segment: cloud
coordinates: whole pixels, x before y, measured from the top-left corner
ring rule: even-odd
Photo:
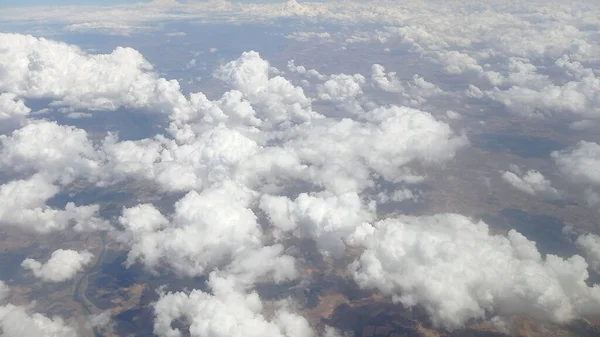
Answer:
[[[535,170],[529,170],[521,176],[509,171],[505,171],[502,175],[502,178],[512,186],[521,191],[530,195],[537,195],[549,198],[560,198],[560,193],[558,190],[551,186],[551,182],[545,178],[543,174]]]
[[[213,76],[227,83],[244,94],[251,103],[259,107],[259,113],[266,114],[266,121],[274,124],[286,121],[292,121],[296,123],[300,123],[321,117],[310,109],[310,101],[305,95],[302,88],[295,86],[281,76],[270,77],[270,64],[260,56],[256,51],[242,53],[241,57],[224,65],[215,71]]]
[[[300,42],[304,42],[315,41],[320,43],[333,42],[333,40],[330,33],[326,32],[299,31],[284,36],[288,39],[292,39]]]
[[[398,94],[402,99],[402,103],[410,106],[417,107],[426,102],[429,97],[442,94],[444,92],[435,84],[427,81],[422,77],[416,74],[414,74],[411,81],[403,82],[397,78],[396,72],[386,72],[386,70],[381,64],[373,64],[371,78],[371,86],[387,92]]]
[[[396,76],[395,72],[386,73],[383,66],[375,63],[372,67],[372,73],[371,78],[373,83],[379,88],[384,91],[389,92],[398,93],[402,93],[406,90],[401,82]]]
[[[46,98],[54,100],[54,105],[71,107],[77,109],[114,110],[120,107],[147,108],[158,110],[168,109],[178,101],[184,99],[179,90],[179,84],[175,81],[168,81],[157,76],[150,65],[138,51],[128,48],[119,47],[109,54],[89,55],[76,46],[50,40],[25,35],[0,33],[0,43],[5,49],[0,55],[0,71],[3,75],[0,79],[0,90],[12,93],[20,98]]]
[[[363,94],[362,87],[365,83],[365,77],[359,74],[352,75],[342,74],[333,74],[323,84],[318,87],[318,97],[323,100],[334,101],[342,101]]]
[[[26,118],[32,110],[26,106],[23,100],[17,99],[15,94],[9,93],[0,93],[0,135],[12,132],[14,130],[22,126],[26,123]]]
[[[72,227],[78,230],[102,229],[108,227],[108,222],[98,217],[99,205],[76,205],[69,201],[62,210],[49,207],[46,202],[61,192],[61,186],[67,186],[76,181],[97,182],[102,162],[101,155],[84,130],[73,127],[59,125],[55,122],[41,121],[30,121],[25,126],[14,131],[9,135],[0,135],[0,171],[10,177],[25,177],[0,185],[0,225],[13,225],[43,233]]]
[[[52,182],[56,181],[62,184],[68,184],[77,179],[84,179],[94,181],[94,177],[98,174],[101,159],[94,145],[89,139],[86,131],[70,126],[59,125],[55,122],[43,121],[35,121],[17,130],[10,135],[0,135],[0,170],[6,172],[25,174],[41,173]]]
[[[77,230],[93,230],[104,229],[108,227],[108,222],[98,216],[99,207],[96,205],[78,206],[71,202],[67,203],[64,209],[57,209],[46,205],[46,201],[57,194],[60,190],[58,186],[51,184],[46,177],[37,174],[25,180],[14,180],[0,186],[0,226],[15,226],[22,229],[44,233],[62,230],[71,227]]]
[[[317,247],[338,257],[342,257],[345,249],[345,242],[355,230],[359,226],[374,219],[374,214],[362,202],[359,196],[355,193],[347,193],[339,196],[322,194],[310,195],[302,193],[293,201],[285,197],[279,197],[263,195],[260,202],[261,209],[266,213],[274,227],[284,232],[294,232],[296,236],[313,238],[316,242]]]
[[[112,183],[129,178],[138,179],[145,179],[156,182],[164,191],[188,191],[192,189],[200,189],[222,181],[231,179],[239,169],[240,165],[251,156],[255,155],[259,148],[256,142],[239,132],[222,126],[217,126],[200,134],[195,134],[186,123],[182,133],[179,128],[176,132],[185,137],[184,142],[180,144],[176,141],[160,136],[154,138],[137,141],[127,141],[119,142],[114,138],[108,138],[103,147],[110,170],[105,172],[104,179],[106,183]]]
[[[323,74],[289,62],[288,70],[308,81],[310,91],[298,86],[253,50],[217,68],[212,76],[227,87],[220,97],[209,99],[202,91],[184,96],[176,82],[158,78],[147,61],[135,50],[120,47],[110,54],[90,55],[75,47],[42,39],[6,34],[0,38],[13,43],[0,61],[6,76],[0,80],[0,89],[12,92],[0,99],[11,119],[18,121],[11,133],[0,136],[0,170],[18,177],[0,186],[0,217],[3,223],[44,232],[60,230],[106,228],[109,222],[98,218],[98,205],[80,206],[70,203],[62,209],[47,206],[48,201],[76,182],[102,187],[130,180],[156,184],[160,192],[183,195],[170,211],[161,211],[159,206],[146,203],[124,208],[111,235],[128,250],[126,265],[140,264],[153,273],[169,271],[185,277],[209,276],[208,289],[161,294],[154,306],[156,317],[153,330],[160,336],[180,336],[171,323],[180,319],[189,324],[191,336],[260,335],[303,337],[315,334],[289,301],[267,304],[276,308],[273,315],[262,314],[267,306],[253,289],[258,282],[281,282],[297,279],[296,259],[285,250],[288,236],[314,239],[321,251],[339,258],[348,246],[365,245],[365,251],[352,266],[353,277],[362,287],[378,289],[407,306],[422,305],[440,327],[456,328],[473,319],[520,314],[560,323],[600,311],[600,290],[587,285],[587,263],[578,255],[565,260],[553,255],[541,256],[534,243],[513,230],[506,236],[491,235],[486,225],[461,216],[444,214],[426,217],[402,217],[379,221],[378,205],[417,197],[412,185],[428,181],[416,168],[436,167],[450,160],[469,143],[467,137],[420,107],[433,95],[445,95],[441,88],[418,75],[401,82],[396,74],[375,63],[370,78],[359,74]],[[122,106],[167,112],[170,123],[164,134],[136,141],[123,141],[113,134],[95,142],[84,130],[51,122],[28,119],[24,99],[44,97],[76,109],[115,109]],[[435,52],[428,57],[451,56],[442,67],[454,75],[475,74],[482,89],[470,88],[481,99],[497,86],[510,85],[536,86],[545,81],[527,61],[512,62],[508,67],[513,76],[500,76],[480,62],[483,56],[463,50],[452,52],[449,47],[468,47],[471,42],[456,38],[454,26],[440,24],[453,33],[446,37],[407,28],[395,33]],[[54,256],[45,264],[29,259],[23,265],[42,279],[56,280],[71,277],[92,259],[91,255],[71,251],[70,256]],[[593,161],[593,145],[581,143],[577,148],[553,154],[560,168],[585,181],[593,181]],[[532,195],[559,195],[544,176],[532,170],[522,175],[506,171],[502,177],[514,186]],[[289,3],[275,7],[212,3],[218,8],[280,9],[278,16],[320,16],[322,5]],[[364,92],[373,88],[397,94],[403,105],[376,106]],[[374,20],[384,14],[380,6],[363,15]],[[326,110],[319,101],[334,101],[337,116]],[[568,163],[581,157],[581,173],[573,172]],[[585,69],[570,66],[569,71],[585,74]],[[79,264],[56,262],[78,259]],[[62,274],[49,272],[63,268]]]
[[[584,253],[590,263],[592,268],[597,272],[600,272],[600,236],[593,234],[587,234],[581,235],[575,241],[578,247],[583,250]]]
[[[44,263],[41,263],[36,260],[29,258],[25,259],[21,265],[23,268],[31,271],[35,277],[40,279],[44,282],[63,282],[71,279],[88,264],[92,262],[93,256],[90,252],[86,251],[79,252],[72,250],[66,250],[60,249],[53,252],[49,260]]]
[[[57,317],[53,318],[49,318],[38,313],[30,314],[26,308],[9,304],[0,308],[0,327],[3,332],[3,336],[10,337],[19,337],[23,336],[40,337],[76,337],[77,333],[75,329],[67,325],[63,319]]]
[[[419,305],[427,311],[435,325],[451,329],[461,327],[469,320],[497,316],[523,315],[546,321],[565,323],[573,319],[596,313],[600,310],[600,286],[587,286],[588,274],[586,261],[578,255],[565,259],[549,254],[543,257],[532,242],[514,230],[509,231],[508,237],[490,234],[487,224],[454,214],[439,214],[439,215],[416,217],[405,216],[375,222],[373,234],[366,239],[366,250],[352,266],[355,281],[363,288],[375,288],[408,307]]]
[[[580,141],[577,145],[571,148],[560,151],[556,151],[552,153],[552,157],[561,172],[574,181],[584,184],[589,184],[595,186],[600,186],[600,155],[600,145],[594,142]]]
[[[31,308],[23,306],[16,306],[12,304],[6,304],[0,307],[0,328],[3,336],[10,337],[19,337],[23,336],[40,337],[75,337],[78,335],[76,329],[67,325],[60,317],[49,318],[38,313],[31,313]],[[0,281],[0,288],[4,294],[10,291],[6,285]]]
[[[116,239],[130,247],[127,260],[127,266],[139,261],[151,271],[167,267],[179,274],[189,276],[205,275],[217,268],[225,270],[227,266],[240,280],[252,284],[254,280],[272,272],[276,278],[295,278],[294,260],[284,255],[281,247],[265,247],[266,239],[254,213],[249,207],[255,196],[254,192],[232,182],[225,182],[200,192],[192,191],[175,204],[175,212],[170,216],[171,222],[151,205],[141,205],[124,210],[119,220],[124,229]],[[248,261],[249,256],[255,257],[255,261]],[[246,264],[257,267],[249,270]]]
[[[231,336],[282,337],[311,337],[315,335],[306,319],[290,311],[283,302],[275,308],[273,317],[268,318],[263,315],[264,305],[256,292],[245,293],[237,291],[229,280],[210,276],[209,285],[213,293],[211,294],[198,290],[193,290],[188,293],[179,292],[171,293],[162,293],[160,299],[152,305],[155,311],[154,332],[157,336],[172,337],[181,336],[181,332],[172,327],[172,322],[179,319],[189,324],[189,334],[193,337],[227,337]]]

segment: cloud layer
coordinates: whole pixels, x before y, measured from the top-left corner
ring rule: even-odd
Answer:
[[[516,116],[530,118],[564,118],[577,127],[599,118],[598,46],[593,34],[595,5],[585,12],[528,3],[521,11],[492,3],[469,7],[454,2],[433,5],[423,2],[329,3],[237,4],[220,1],[184,4],[166,1],[114,8],[107,20],[97,20],[103,9],[67,18],[54,10],[31,10],[29,18],[66,23],[71,31],[124,30],[130,34],[160,20],[204,20],[225,13],[234,21],[271,22],[284,19],[347,24],[351,28],[338,32],[295,33],[288,36],[306,44],[316,39],[321,43],[401,43],[456,83],[433,83],[430,74],[400,74],[379,64],[367,64],[370,73],[331,73],[308,69],[291,59],[286,70],[278,69],[254,50],[219,65],[211,75],[225,90],[217,93],[183,93],[178,82],[161,77],[138,50],[120,47],[107,54],[91,54],[69,44],[26,35],[0,34],[0,112],[0,171],[5,178],[0,186],[0,225],[42,233],[74,229],[80,231],[106,230],[127,252],[126,266],[140,264],[149,272],[208,278],[205,290],[162,292],[154,305],[154,332],[160,336],[181,336],[171,323],[181,320],[189,326],[190,336],[236,336],[311,337],[318,335],[290,298],[272,303],[260,298],[255,288],[258,283],[294,282],[303,276],[298,266],[303,263],[289,244],[297,238],[314,240],[319,253],[329,259],[344,257],[350,247],[363,251],[349,267],[352,279],[362,288],[378,290],[406,307],[423,306],[436,326],[454,330],[475,319],[499,319],[513,315],[526,315],[540,320],[561,323],[600,313],[600,287],[588,284],[588,262],[580,256],[541,255],[535,243],[512,229],[507,235],[492,234],[486,223],[455,214],[390,217],[381,211],[383,205],[412,199],[430,178],[424,173],[452,161],[470,142],[459,125],[464,112],[434,105],[436,99],[456,104],[494,101]],[[92,135],[82,129],[38,118],[27,105],[37,100],[48,100],[51,111],[102,113],[123,108],[159,114],[169,125],[158,135],[140,140],[120,140],[118,134]],[[179,197],[171,209],[146,202],[124,208],[114,223],[100,217],[100,205],[66,202],[61,208],[50,200],[80,187],[107,188],[134,181],[158,194]],[[560,171],[577,184],[587,184],[589,202],[598,198],[600,145],[585,141],[551,155]],[[25,308],[9,305],[0,307],[0,320],[4,334],[67,335],[75,333],[61,321],[31,313]],[[88,251],[56,250],[46,263],[27,258],[21,265],[45,282],[62,282],[70,279],[94,258]],[[528,195],[552,199],[563,196],[540,171],[503,171],[502,180]],[[592,234],[576,239],[593,269],[598,267],[597,238]],[[382,104],[376,97],[391,95],[397,104]],[[15,322],[29,322],[30,332],[19,330]],[[363,24],[386,24],[374,31]]]

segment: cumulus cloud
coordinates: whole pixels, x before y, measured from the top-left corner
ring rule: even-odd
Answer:
[[[88,264],[92,262],[93,256],[89,251],[82,251],[66,250],[60,249],[53,252],[50,258],[46,262],[42,263],[34,259],[28,258],[23,261],[21,265],[23,268],[31,271],[35,277],[45,282],[63,282],[71,279]]]
[[[193,290],[188,293],[179,292],[171,293],[163,293],[158,301],[153,306],[155,312],[154,333],[162,337],[180,337],[182,332],[172,327],[172,322],[180,318],[189,325],[189,335],[195,337],[261,336],[270,337],[311,337],[315,335],[307,320],[303,317],[289,310],[284,302],[279,304],[275,309],[273,317],[269,319],[263,315],[264,305],[256,292],[247,293],[238,291],[228,279],[219,278],[211,276],[209,283],[212,294],[197,290]]]
[[[179,83],[160,78],[153,72],[152,67],[137,50],[119,47],[110,54],[91,55],[72,45],[27,35],[0,33],[0,43],[5,49],[0,55],[0,71],[3,75],[0,79],[0,90],[25,98],[48,98],[54,100],[56,105],[65,105],[77,109],[114,110],[121,106],[142,108],[167,109],[185,97],[179,92]]]
[[[284,232],[293,232],[300,237],[307,237],[315,239],[318,247],[339,257],[344,253],[345,245],[344,240],[354,233],[355,229],[365,223],[374,219],[373,211],[368,209],[356,193],[347,193],[339,196],[329,195],[310,195],[303,193],[293,201],[285,197],[278,197],[265,195],[261,198],[260,207],[268,216],[275,227]]]
[[[17,99],[15,94],[11,93],[0,93],[0,135],[8,133],[22,126],[26,123],[26,118],[32,110],[26,106],[23,100]]]
[[[332,101],[342,101],[349,98],[353,98],[363,93],[362,87],[365,83],[365,77],[359,74],[351,75],[341,74],[330,75],[329,79],[319,86],[318,91],[319,91],[318,95],[320,99]]]
[[[575,241],[577,245],[584,253],[592,267],[596,272],[600,272],[600,236],[591,233],[589,234],[581,235]]]
[[[96,205],[78,206],[71,202],[67,203],[64,209],[57,209],[46,205],[47,200],[56,195],[60,190],[58,186],[50,183],[46,177],[38,174],[24,180],[14,180],[0,186],[0,226],[13,226],[42,233],[61,230],[72,226],[75,230],[86,230],[101,229],[109,227],[107,221],[98,216],[99,207]]]
[[[585,184],[590,184],[596,186],[600,186],[600,156],[600,145],[593,142],[582,141],[572,148],[560,151],[556,151],[551,154],[558,167],[566,176],[577,182]]]
[[[60,125],[55,122],[45,121],[36,121],[15,131],[10,135],[0,135],[0,171],[23,174],[41,173],[52,182],[56,181],[62,184],[68,184],[80,178],[93,181],[98,172],[100,157],[85,130],[69,126]]]
[[[198,189],[222,181],[230,179],[238,170],[241,163],[257,152],[259,148],[255,141],[237,131],[222,126],[218,126],[198,135],[191,132],[185,143],[180,144],[174,140],[159,136],[152,139],[118,142],[116,138],[107,139],[103,148],[110,167],[108,173],[104,175],[104,180],[108,183],[129,178],[140,179],[145,179],[157,182],[161,188],[167,191],[188,191],[192,189]]]
[[[30,336],[33,337],[75,337],[78,335],[75,329],[67,325],[63,319],[56,317],[52,319],[38,313],[30,313],[25,307],[9,304],[0,308],[0,327],[3,333],[3,336],[10,337]]]
[[[410,106],[418,107],[425,102],[432,96],[441,94],[444,92],[435,84],[427,81],[422,77],[416,74],[414,74],[411,81],[403,82],[397,78],[396,72],[386,72],[386,70],[381,64],[374,64],[372,67],[371,82],[371,86],[387,92],[399,94],[402,99],[403,104],[406,104]]]
[[[19,337],[23,336],[40,337],[75,337],[78,335],[76,329],[67,325],[60,317],[49,318],[38,313],[32,313],[30,307],[22,306],[18,306],[11,304],[0,306],[0,328],[3,336],[10,337]],[[0,288],[4,294],[10,291],[6,285],[0,281]]]
[[[275,124],[287,121],[304,122],[320,116],[310,108],[310,100],[306,97],[302,88],[295,86],[282,76],[270,77],[271,68],[268,62],[260,57],[258,52],[243,52],[241,57],[222,66],[214,72],[214,77],[227,83],[244,94],[250,102],[258,106],[259,112],[265,114],[267,122]]]
[[[543,174],[535,170],[529,170],[521,176],[509,171],[505,171],[502,175],[502,178],[512,186],[521,191],[530,195],[537,195],[549,198],[557,198],[561,196],[558,190],[551,186],[551,182],[545,178]]]
[[[451,329],[460,327],[470,319],[498,316],[523,315],[543,320],[562,323],[597,312],[600,308],[600,286],[587,286],[588,274],[586,261],[578,255],[565,259],[549,254],[543,257],[532,242],[513,229],[505,236],[490,234],[487,224],[454,214],[440,214],[432,216],[412,217],[404,216],[375,223],[373,232],[366,240],[366,250],[351,267],[356,282],[362,287],[378,289],[408,307],[419,305],[425,308],[436,325]]]
[[[204,275],[217,268],[228,269],[243,281],[252,284],[254,280],[267,274],[272,275],[277,279],[295,278],[294,260],[283,254],[283,248],[278,246],[264,247],[266,239],[254,213],[249,207],[254,197],[254,192],[231,182],[226,182],[200,192],[192,191],[175,204],[175,212],[170,216],[171,222],[151,205],[141,205],[125,210],[119,220],[124,229],[117,239],[130,247],[127,260],[128,266],[138,261],[151,270],[157,270],[162,267],[168,267],[180,274],[190,276]],[[254,262],[247,259],[254,256]],[[251,264],[255,268],[248,268]]]

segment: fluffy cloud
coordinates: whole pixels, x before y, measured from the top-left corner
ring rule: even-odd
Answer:
[[[372,73],[371,78],[373,83],[379,88],[387,92],[402,93],[406,90],[401,82],[396,76],[395,72],[386,73],[385,68],[381,65],[375,63],[372,67]]]
[[[586,187],[582,194],[586,202],[591,206],[598,206],[600,203],[600,195],[598,189],[600,186],[600,145],[593,142],[581,141],[573,147],[552,153],[552,157],[561,172],[572,181]]]
[[[285,197],[277,197],[265,195],[261,199],[260,206],[267,215],[274,226],[284,232],[293,232],[300,237],[309,237],[315,239],[319,248],[325,251],[330,252],[339,257],[344,253],[345,245],[344,240],[354,233],[355,229],[374,218],[371,210],[367,209],[360,198],[356,193],[347,193],[339,196],[315,195],[314,196],[302,193],[293,201]]]
[[[330,119],[297,128],[297,136],[290,134],[290,140],[285,143],[284,148],[289,149],[304,163],[309,165],[304,176],[313,184],[324,187],[335,195],[350,192],[361,192],[366,188],[373,185],[373,174],[391,182],[400,182],[412,179],[413,175],[405,167],[412,162],[427,164],[439,163],[452,158],[456,152],[468,143],[465,136],[455,134],[447,124],[437,121],[430,113],[404,107],[392,106],[388,108],[377,108],[362,115],[364,122],[350,119],[335,120]]]
[[[351,75],[341,74],[330,75],[329,79],[319,86],[319,91],[318,95],[320,99],[332,101],[342,101],[363,94],[362,87],[365,83],[365,77],[359,74]]]
[[[23,268],[31,271],[35,277],[40,279],[45,282],[63,282],[71,279],[88,264],[92,261],[93,255],[87,251],[78,252],[73,250],[66,250],[60,249],[53,252],[49,260],[44,263],[40,263],[39,261],[29,258],[25,259],[21,265]]]
[[[173,140],[160,136],[150,139],[119,142],[114,138],[107,139],[103,147],[109,166],[104,175],[104,180],[109,183],[129,178],[139,179],[141,178],[157,182],[161,188],[167,191],[188,191],[192,189],[198,189],[222,181],[230,179],[234,176],[243,162],[258,151],[258,146],[255,141],[235,130],[221,126],[218,126],[205,132],[198,134],[191,132],[189,137],[184,135],[186,142],[181,144]]]
[[[169,130],[175,139],[158,136],[152,139],[118,142],[116,138],[108,138],[103,145],[103,153],[109,166],[107,179],[141,178],[156,181],[164,190],[181,191],[201,188],[228,179],[259,189],[266,186],[273,190],[287,183],[302,181],[322,185],[336,193],[362,190],[371,184],[372,173],[394,181],[401,181],[410,175],[405,166],[411,162],[436,163],[452,158],[455,152],[468,143],[465,136],[455,134],[451,128],[424,111],[395,106],[364,111],[357,117],[353,109],[347,114],[357,119],[328,118],[311,110],[311,99],[306,97],[303,91],[281,76],[269,77],[274,70],[257,53],[249,52],[217,69],[214,76],[234,87],[214,102],[201,93],[191,94],[188,102],[172,110]],[[332,99],[347,101],[361,96],[364,76],[339,74],[327,77],[320,92]],[[285,135],[277,132],[283,127],[288,129]],[[396,138],[396,145],[388,142]],[[302,111],[302,117],[294,113]]]
[[[10,337],[19,337],[23,336],[40,337],[75,337],[78,335],[76,330],[68,325],[59,317],[49,318],[38,313],[31,313],[30,307],[16,306],[12,304],[7,304],[0,307],[0,328],[3,336]],[[5,296],[10,291],[4,283],[0,281],[0,288]]]
[[[549,198],[557,198],[561,195],[558,190],[551,186],[551,182],[545,178],[543,174],[535,170],[528,170],[524,175],[520,176],[510,171],[506,171],[502,174],[502,178],[512,186],[517,189],[525,193],[532,195],[538,195]]]
[[[58,186],[49,183],[47,177],[37,174],[25,180],[14,180],[0,186],[0,226],[16,226],[20,228],[45,233],[60,230],[73,226],[75,230],[89,230],[106,228],[109,224],[98,216],[99,207],[96,205],[78,206],[71,202],[67,203],[64,209],[55,209],[46,205],[46,201],[57,194],[60,190]]]
[[[276,279],[295,278],[294,260],[284,254],[281,246],[264,247],[265,237],[254,213],[249,207],[254,197],[254,192],[229,181],[200,192],[192,191],[175,204],[175,212],[170,217],[170,221],[151,205],[140,205],[133,208],[125,209],[119,220],[124,229],[116,239],[130,246],[127,262],[128,266],[139,261],[152,271],[166,266],[180,274],[190,276],[204,275],[216,268],[224,268],[239,277],[241,282],[252,284],[256,278],[272,273]],[[250,261],[247,257],[254,257],[255,261]]]
[[[55,122],[43,121],[35,121],[24,127],[14,131],[11,135],[0,135],[0,171],[23,174],[41,173],[52,182],[57,181],[63,184],[68,184],[80,178],[93,181],[98,172],[100,157],[92,143],[89,139],[86,131],[75,127],[59,125]]]
[[[281,76],[270,77],[271,68],[268,62],[260,57],[258,52],[244,52],[241,57],[222,66],[214,72],[214,77],[227,83],[244,94],[250,102],[257,106],[258,113],[263,114],[267,123],[274,124],[289,121],[300,123],[321,117],[310,108],[310,101],[305,95],[302,88],[295,86]]]
[[[59,125],[55,122],[43,121],[30,121],[27,125],[14,131],[9,135],[0,135],[0,171],[10,177],[27,177],[22,179],[12,180],[0,186],[0,225],[13,225],[42,232],[59,230],[72,226],[77,230],[106,228],[109,224],[98,217],[99,205],[76,205],[69,201],[63,210],[52,208],[46,205],[47,201],[61,192],[61,187],[77,181],[97,182],[103,164],[102,155],[88,138],[86,131],[73,127]]]
[[[597,272],[600,272],[600,236],[593,234],[580,235],[576,240],[576,243],[579,248],[582,249],[591,265]]]
[[[372,235],[367,238],[366,250],[352,266],[355,280],[364,288],[376,288],[406,306],[420,305],[424,307],[436,325],[455,329],[471,319],[495,316],[525,315],[538,319],[564,323],[575,318],[598,312],[600,308],[600,287],[587,285],[588,275],[587,264],[583,258],[577,255],[567,259],[552,255],[541,256],[534,243],[512,229],[507,237],[490,234],[487,224],[473,221],[463,216],[454,214],[442,214],[425,217],[401,217],[377,222]]]
[[[193,337],[239,337],[243,336],[288,337],[313,337],[314,333],[307,320],[301,316],[292,312],[282,303],[275,309],[273,317],[268,319],[263,315],[264,305],[256,292],[245,293],[237,291],[229,280],[211,276],[209,283],[213,293],[211,294],[198,290],[194,290],[188,293],[179,292],[173,293],[163,293],[158,301],[153,305],[155,313],[154,333],[161,337],[177,337],[182,335],[180,331],[172,328],[172,322],[179,319],[189,324],[189,334]]]
[[[600,186],[600,145],[593,142],[580,141],[575,147],[561,151],[552,152],[552,156],[560,170],[567,176],[573,180],[585,184]]]
[[[9,93],[0,93],[0,135],[3,134],[8,133],[16,129],[25,124],[26,117],[31,111],[22,100],[17,99],[15,94]]]
[[[180,93],[178,83],[160,78],[153,72],[152,67],[135,49],[118,47],[110,54],[89,55],[75,46],[42,38],[16,34],[0,33],[0,44],[6,47],[0,55],[0,71],[3,75],[0,79],[0,90],[12,93],[19,97],[32,98],[48,98],[54,100],[56,105],[67,105],[74,108],[84,108],[98,110],[114,110],[121,106],[132,107],[142,107],[159,109],[168,108],[185,99]]]
[[[31,314],[25,307],[10,304],[0,307],[0,327],[5,337],[19,337],[23,336],[40,337],[75,337],[78,335],[75,329],[65,324],[64,320],[60,318],[49,318],[38,313]]]
[[[411,81],[407,81],[404,83],[397,78],[396,72],[386,72],[386,69],[381,65],[375,63],[372,67],[371,82],[371,86],[387,92],[399,94],[402,103],[414,107],[418,107],[427,101],[429,97],[442,94],[444,92],[435,84],[427,81],[423,78],[416,74],[414,74]]]

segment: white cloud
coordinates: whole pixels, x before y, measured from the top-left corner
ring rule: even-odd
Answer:
[[[71,279],[88,264],[92,262],[93,256],[90,252],[83,250],[85,251],[80,252],[72,250],[66,250],[60,249],[53,252],[50,257],[46,262],[42,263],[34,259],[28,258],[23,261],[21,265],[23,268],[31,271],[35,277],[40,279],[45,282],[63,282]]]
[[[333,42],[330,32],[320,32],[304,31],[300,31],[289,34],[284,37],[295,40],[301,42],[317,42],[322,43],[329,42]]]
[[[556,151],[552,153],[552,157],[561,171],[568,177],[575,181],[585,184],[590,184],[594,186],[600,186],[600,145],[594,142],[580,141],[575,147],[560,151]]]
[[[318,95],[320,99],[325,100],[338,101],[342,101],[350,98],[354,98],[363,93],[362,88],[366,81],[363,75],[357,74],[353,75],[341,74],[330,75],[329,79],[319,86],[318,91],[319,91]]]
[[[463,216],[454,214],[442,214],[433,216],[415,217],[402,216],[396,219],[387,219],[376,223],[372,236],[367,237],[366,250],[353,265],[354,278],[361,287],[378,289],[406,306],[422,305],[437,325],[449,328],[459,328],[470,319],[496,316],[525,315],[538,319],[561,323],[598,312],[600,308],[600,286],[587,286],[588,273],[586,261],[578,255],[565,259],[552,255],[541,256],[534,243],[512,229],[507,236],[491,235],[487,225],[482,222],[475,222]]]
[[[161,337],[174,337],[181,336],[181,331],[174,329],[172,325],[173,320],[181,319],[190,325],[189,334],[193,337],[240,337],[244,336],[255,337],[313,337],[314,333],[307,320],[301,316],[290,311],[286,306],[281,304],[275,309],[273,317],[269,319],[263,315],[264,305],[256,292],[245,293],[236,290],[229,280],[211,276],[209,284],[214,294],[205,293],[199,290],[193,290],[188,293],[179,292],[173,293],[163,293],[158,301],[153,304],[155,314],[154,333]]]
[[[129,48],[118,47],[110,54],[87,54],[78,47],[55,41],[25,35],[0,33],[0,44],[6,49],[0,55],[0,73],[4,74],[0,80],[0,89],[25,98],[49,98],[54,100],[56,105],[66,105],[77,109],[114,110],[121,106],[130,107],[142,107],[154,109],[168,109],[184,98],[180,92],[178,83],[160,78],[154,73],[152,67],[137,50]]]
[[[284,232],[293,232],[300,237],[307,237],[315,239],[318,248],[331,253],[338,257],[343,255],[345,248],[344,240],[354,233],[355,229],[364,223],[375,219],[372,210],[367,209],[360,198],[356,193],[347,193],[339,196],[325,195],[310,195],[302,193],[293,201],[285,197],[277,197],[265,195],[261,198],[260,207],[268,216],[274,227]]]
[[[593,234],[587,234],[585,235],[580,235],[575,241],[578,247],[584,251],[585,255],[593,268],[598,272],[600,272],[600,236]]]
[[[68,184],[79,178],[93,181],[98,172],[100,159],[93,144],[89,139],[86,131],[75,127],[59,125],[55,122],[37,121],[15,131],[10,135],[0,135],[0,170],[25,174],[41,173],[48,178],[50,182],[57,181],[63,184]]]
[[[15,94],[9,93],[0,93],[0,135],[9,133],[25,124],[27,115],[31,112],[31,109],[26,106],[23,100],[17,99]]]
[[[374,184],[372,180],[374,174],[388,181],[399,182],[411,179],[414,175],[407,171],[406,165],[413,162],[428,164],[439,163],[452,158],[457,151],[467,144],[466,137],[456,135],[448,125],[438,121],[429,113],[404,107],[392,106],[387,108],[378,108],[364,113],[361,117],[365,122],[348,119],[337,120],[329,119],[316,123],[299,127],[297,136],[286,142],[284,148],[292,151],[305,165],[309,165],[303,178],[326,189],[335,194],[341,194],[347,192],[360,192]]]
[[[0,226],[14,226],[23,229],[46,233],[65,229],[72,226],[76,230],[91,230],[104,229],[108,227],[108,222],[98,216],[99,207],[96,205],[78,206],[71,202],[67,203],[64,209],[55,209],[46,205],[46,201],[57,194],[60,190],[57,186],[49,183],[47,177],[37,174],[25,180],[14,180],[0,186]]]
[[[411,81],[403,82],[397,78],[396,72],[386,72],[386,69],[381,65],[375,63],[372,67],[371,82],[371,86],[387,92],[399,94],[402,103],[414,107],[419,107],[422,103],[426,102],[428,97],[441,94],[444,92],[435,84],[427,81],[422,77],[416,74],[414,74]]]
[[[75,112],[71,112],[73,113],[68,113],[67,116],[69,118],[76,119],[89,118],[93,116],[91,113]]]
[[[78,335],[76,329],[67,325],[60,317],[49,318],[38,313],[31,313],[31,308],[23,306],[16,306],[12,304],[6,304],[0,307],[0,331],[2,331],[2,336],[9,337],[20,337],[24,336],[35,337],[75,337]],[[0,281],[0,290],[5,297],[10,291],[6,285]]]
[[[392,72],[386,73],[383,66],[375,63],[372,67],[372,73],[371,78],[373,83],[382,90],[389,92],[402,93],[406,90],[400,80],[396,77],[396,73]]]
[[[5,337],[20,337],[24,336],[37,337],[76,337],[77,333],[75,329],[67,325],[63,319],[57,317],[53,318],[49,318],[38,313],[29,313],[26,307],[9,304],[0,308],[0,327]]]
[[[321,80],[325,80],[326,76],[314,69],[307,69],[304,66],[295,64],[295,60],[289,60],[288,63],[287,67],[290,72],[296,73]]]
[[[146,179],[157,182],[161,188],[167,191],[188,191],[192,189],[198,189],[225,180],[231,179],[239,169],[240,164],[258,151],[258,145],[252,140],[237,131],[222,126],[218,126],[203,133],[197,135],[192,131],[186,134],[186,143],[179,144],[175,141],[159,136],[153,139],[146,139],[139,141],[130,141],[118,142],[113,138],[104,143],[104,150],[111,167],[104,178],[109,181],[112,179],[117,181],[125,178]]]
[[[224,182],[200,193],[192,191],[175,204],[175,211],[168,220],[151,205],[141,205],[131,208],[125,209],[119,220],[125,230],[116,238],[130,247],[127,260],[128,266],[138,261],[152,271],[164,267],[168,267],[181,275],[194,276],[206,274],[216,268],[225,269],[229,266],[229,271],[250,284],[257,278],[273,272],[276,279],[295,277],[294,260],[283,255],[280,247],[264,247],[266,239],[254,213],[249,207],[255,197],[254,192],[231,182]],[[257,259],[249,264],[248,256],[253,256]],[[248,269],[247,264],[260,267]],[[248,262],[240,264],[240,260]]]
[[[294,86],[286,79],[280,76],[270,77],[271,68],[268,62],[260,57],[256,51],[242,53],[241,57],[222,66],[214,72],[214,77],[223,81],[243,93],[248,100],[256,106],[259,114],[264,114],[266,121],[273,124],[289,121],[297,123],[305,122],[321,116],[310,109],[311,100],[306,97],[302,88]]]
[[[524,175],[520,176],[510,171],[506,171],[502,174],[502,178],[512,186],[521,191],[530,195],[537,195],[549,198],[559,198],[560,194],[558,190],[551,186],[551,182],[545,178],[543,174],[535,170],[528,170]]]

